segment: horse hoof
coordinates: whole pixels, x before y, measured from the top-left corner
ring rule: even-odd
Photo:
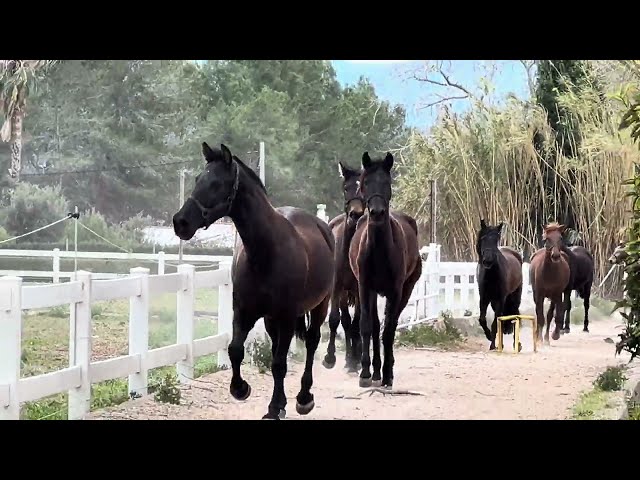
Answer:
[[[296,410],[299,415],[306,415],[312,411],[314,409],[315,405],[313,398],[310,402],[305,405],[301,405],[300,403],[296,402]]]
[[[583,331],[585,333],[590,333],[588,328],[584,328]]]
[[[519,341],[518,343],[518,352],[521,352],[522,350],[522,345]]]
[[[279,420],[282,418],[284,418],[284,416],[281,417],[280,415],[276,416],[272,415],[271,413],[267,413],[261,418],[264,420]],[[281,411],[282,413],[282,410]]]
[[[555,330],[553,333],[551,338],[554,340],[558,340],[560,338],[560,334],[558,330]]]
[[[372,386],[372,381],[371,377],[366,378],[360,377],[359,380],[359,386],[363,388],[367,388]]]
[[[278,416],[279,419],[285,419],[286,415],[286,410],[284,409],[280,409]]]
[[[371,384],[372,386],[377,388],[382,386],[382,381],[381,379],[379,380],[373,380]]]
[[[326,358],[328,357],[326,355],[322,362],[322,364],[325,368],[330,369],[334,368],[334,367],[336,363],[335,357],[332,362]]]
[[[244,401],[248,399],[251,394],[251,388],[249,384],[245,381],[243,381],[243,385],[238,389],[234,389],[232,385],[230,388],[230,393],[236,400],[240,401]]]

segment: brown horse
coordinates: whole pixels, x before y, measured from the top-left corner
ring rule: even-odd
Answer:
[[[206,160],[205,168],[196,178],[196,184],[190,196],[173,218],[174,232],[183,240],[189,240],[200,227],[207,228],[220,217],[227,216],[234,222],[239,235],[234,254],[232,270],[233,294],[233,334],[228,350],[232,366],[230,393],[236,400],[246,400],[251,392],[250,386],[241,376],[240,368],[244,355],[244,342],[258,319],[263,316],[266,329],[272,341],[272,370],[274,385],[272,396],[265,419],[278,419],[284,417],[287,400],[284,389],[284,380],[287,370],[287,354],[294,334],[305,341],[306,361],[296,404],[297,413],[307,415],[314,407],[314,397],[310,390],[313,382],[312,371],[314,356],[321,336],[320,328],[326,318],[333,283],[335,240],[327,224],[316,216],[298,208],[290,207],[274,208],[269,201],[266,190],[258,176],[223,145],[215,150],[203,143],[203,154]],[[310,326],[306,325],[305,318],[310,311]]]
[[[346,363],[345,367],[350,373],[359,371],[360,347],[360,308],[358,298],[358,285],[349,263],[349,246],[356,229],[357,220],[364,214],[364,202],[358,191],[361,170],[352,169],[339,162],[339,173],[342,181],[344,200],[344,212],[332,219],[329,224],[336,241],[335,258],[335,277],[329,317],[330,335],[327,351],[322,364],[327,368],[333,368],[336,362],[335,351],[335,340],[338,324],[342,324],[345,337]],[[349,311],[349,306],[355,306],[354,316],[352,321]]]
[[[530,267],[530,282],[533,292],[533,298],[535,303],[538,328],[538,340],[542,342],[542,331],[544,324],[544,301],[547,297],[551,302],[547,317],[547,325],[544,339],[549,344],[549,334],[550,324],[555,312],[555,328],[551,338],[558,341],[563,325],[563,319],[565,308],[563,296],[569,284],[571,271],[568,256],[562,249],[562,234],[566,226],[553,222],[544,227],[543,237],[544,247],[536,251],[531,258]]]
[[[391,153],[387,153],[384,159],[372,160],[366,151],[362,158],[363,171],[361,176],[360,189],[368,211],[359,220],[350,246],[349,257],[351,267],[357,280],[361,311],[360,322],[360,333],[362,340],[361,370],[359,383],[361,387],[368,387],[375,382],[391,389],[393,382],[393,344],[399,316],[406,305],[422,270],[422,264],[419,252],[417,225],[413,218],[401,212],[390,211],[389,206],[392,194],[391,170],[394,160]],[[381,365],[379,337],[380,325],[377,308],[377,294],[386,297],[383,343],[384,347],[384,364],[380,378]],[[372,334],[374,338],[373,347],[373,379],[370,370],[371,362],[369,351]]]

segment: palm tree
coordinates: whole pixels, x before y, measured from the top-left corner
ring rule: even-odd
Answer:
[[[0,132],[0,141],[10,143],[11,159],[9,170],[9,177],[18,182],[21,169],[22,135],[23,121],[25,114],[26,100],[31,89],[35,87],[37,81],[47,68],[54,64],[56,60],[0,60],[0,110],[3,122]]]

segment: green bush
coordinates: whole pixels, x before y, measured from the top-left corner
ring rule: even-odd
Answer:
[[[67,202],[63,196],[61,190],[58,186],[49,186],[41,187],[27,183],[19,183],[13,192],[9,206],[0,211],[0,222],[11,236],[20,235],[45,226],[65,216],[68,212]],[[44,242],[57,241],[62,237],[65,227],[65,222],[63,222],[28,236],[24,239],[19,239],[15,242],[21,244],[23,240]],[[9,245],[14,243],[9,241]]]

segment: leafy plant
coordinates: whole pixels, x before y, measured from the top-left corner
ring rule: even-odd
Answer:
[[[622,389],[627,378],[624,374],[624,367],[620,366],[615,366],[613,367],[608,367],[604,372],[600,373],[593,383],[594,387],[602,391],[618,391]]]
[[[154,395],[154,400],[158,402],[180,405],[181,396],[181,392],[178,386],[177,376],[173,373],[167,372],[159,381],[156,387]]]

